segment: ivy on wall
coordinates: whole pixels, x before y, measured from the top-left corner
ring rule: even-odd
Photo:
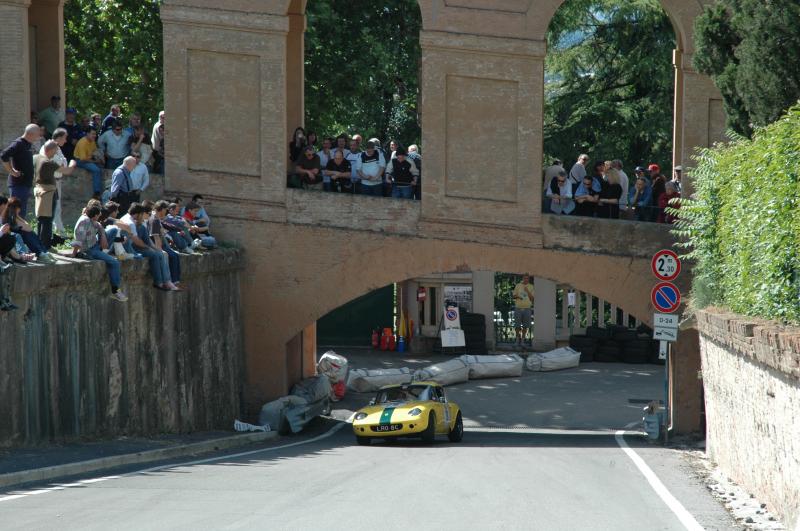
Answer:
[[[724,306],[737,313],[792,323],[800,323],[800,163],[800,106],[795,106],[784,116],[769,126],[756,130],[752,140],[735,135],[730,143],[701,150],[696,158],[697,167],[690,174],[696,188],[693,199],[682,199],[676,234],[685,239],[689,258],[695,262],[692,295],[694,306],[700,308],[710,305]]]

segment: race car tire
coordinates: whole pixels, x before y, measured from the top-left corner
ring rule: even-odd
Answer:
[[[461,442],[463,438],[463,422],[461,413],[459,412],[457,415],[454,427],[448,434],[448,439],[452,442]]]
[[[431,411],[428,418],[428,424],[425,430],[422,434],[422,440],[426,443],[433,443],[435,439],[436,419],[435,412]]]
[[[371,443],[371,439],[368,437],[356,436],[357,443],[360,445],[365,446],[369,446]]]

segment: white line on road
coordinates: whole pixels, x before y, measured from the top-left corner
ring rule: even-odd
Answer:
[[[616,432],[615,438],[619,446],[634,463],[654,490],[681,522],[689,531],[702,531],[704,529],[688,511],[669,491],[652,470],[636,452],[628,446],[624,439],[625,432],[621,430]]]
[[[41,494],[58,490],[64,490],[67,488],[83,486],[108,480],[116,479],[173,468],[197,465],[226,460],[293,447],[319,441],[324,439],[332,435],[345,426],[347,424],[339,423],[326,432],[316,437],[306,440],[279,446],[254,450],[221,456],[179,463],[174,463],[138,470],[115,476],[106,476],[98,478],[85,479],[73,483],[63,484],[55,484],[51,487],[43,489],[16,492],[8,496],[0,497],[0,502],[8,501],[33,495]]]

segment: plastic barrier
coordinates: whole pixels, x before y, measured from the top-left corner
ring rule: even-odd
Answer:
[[[426,381],[430,380],[445,386],[468,381],[469,377],[469,369],[466,363],[460,358],[455,358],[451,360],[435,364],[415,371],[414,376],[414,381]]]
[[[516,354],[501,354],[497,355],[463,355],[459,358],[468,366],[469,370],[469,380],[477,379],[508,377],[518,377],[522,375],[524,363],[523,359]]]
[[[564,369],[578,367],[580,359],[580,353],[568,347],[564,347],[544,353],[534,353],[530,354],[526,362],[527,369],[533,371],[551,371]]]
[[[372,370],[364,369],[356,369],[350,370],[347,382],[347,387],[356,392],[374,392],[384,386],[388,385],[408,383],[412,382],[412,377],[410,369],[406,368],[394,368],[392,369],[376,369]]]

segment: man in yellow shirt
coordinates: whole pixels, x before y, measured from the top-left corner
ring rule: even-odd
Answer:
[[[103,190],[103,170],[94,162],[93,157],[94,153],[97,149],[96,138],[97,140],[97,131],[90,128],[86,135],[77,142],[74,152],[74,158],[77,162],[77,166],[88,171],[92,174],[93,190],[93,196],[99,200]]]
[[[522,345],[523,343],[528,341],[528,333],[531,327],[531,310],[534,297],[533,286],[530,282],[530,276],[525,274],[521,282],[516,285],[513,291],[513,296],[515,304],[514,314],[515,314],[516,339],[518,345]]]

